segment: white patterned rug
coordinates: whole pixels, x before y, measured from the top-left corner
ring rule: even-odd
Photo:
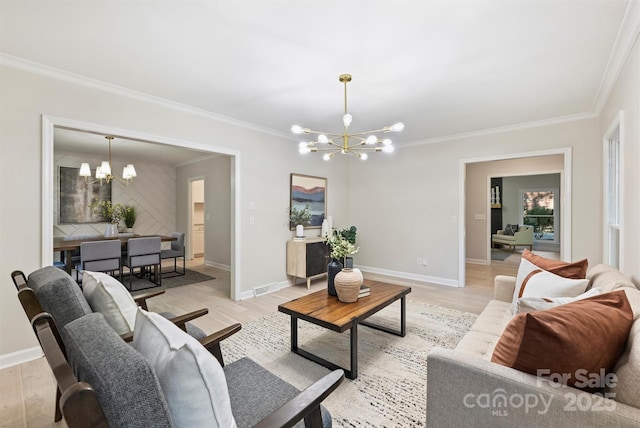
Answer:
[[[407,300],[407,334],[404,338],[360,326],[358,332],[358,378],[354,380],[346,379],[323,403],[332,414],[335,427],[425,427],[426,413],[426,381],[427,375],[426,358],[430,350],[435,347],[454,348],[475,321],[477,315]],[[257,320],[244,324],[241,331],[221,344],[226,363],[247,356],[298,388],[303,389],[330,371],[290,351],[290,317],[281,313],[274,313]],[[344,367],[348,367],[349,349],[349,333],[338,334],[303,321],[298,321],[299,346]],[[399,328],[399,301],[368,319],[373,322]]]

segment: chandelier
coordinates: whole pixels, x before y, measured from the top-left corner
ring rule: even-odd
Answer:
[[[348,112],[347,105],[347,83],[352,80],[351,74],[343,74],[339,76],[339,81],[344,83],[344,111],[343,120],[344,130],[342,134],[315,131],[296,125],[292,126],[291,131],[295,134],[313,134],[317,135],[316,141],[304,142],[299,143],[299,153],[304,154],[312,152],[327,152],[322,156],[325,161],[330,160],[336,153],[349,154],[355,155],[362,160],[368,159],[367,151],[392,153],[395,149],[390,138],[379,139],[374,133],[401,132],[404,128],[404,124],[400,122],[379,129],[356,133],[349,133],[349,127],[353,118]]]
[[[109,150],[108,155],[108,161],[102,161],[100,166],[96,167],[95,176],[95,180],[89,182],[89,177],[91,177],[91,172],[89,164],[85,162],[81,164],[79,176],[84,177],[87,184],[91,184],[99,182],[102,186],[103,182],[108,184],[112,181],[116,180],[127,186],[131,185],[133,181],[133,178],[137,176],[133,163],[126,165],[123,169],[122,178],[112,175],[111,166],[111,143],[114,138],[113,136],[106,136],[108,143]]]

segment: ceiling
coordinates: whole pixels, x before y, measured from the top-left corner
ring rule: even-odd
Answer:
[[[186,1],[1,1],[0,6],[0,52],[5,58],[14,57],[189,106],[288,136],[293,123],[321,131],[340,132],[343,109],[343,87],[337,77],[344,72],[354,75],[349,87],[349,112],[353,115],[352,132],[376,129],[402,120],[406,131],[392,136],[398,145],[432,140],[454,135],[593,112],[616,38],[624,18],[628,0],[570,0],[360,1],[356,0]],[[292,135],[292,151],[297,148]]]

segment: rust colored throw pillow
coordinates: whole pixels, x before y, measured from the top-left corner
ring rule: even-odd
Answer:
[[[588,260],[585,259],[571,263],[557,260],[550,259],[536,255],[527,249],[524,249],[522,256],[523,259],[527,260],[533,264],[544,270],[566,278],[579,279],[584,279],[586,276],[588,265]]]
[[[510,321],[496,345],[491,361],[509,367],[528,373],[549,378],[586,391],[594,391],[606,386],[603,374],[611,372],[624,349],[633,320],[633,313],[624,291],[620,290],[565,304],[548,310],[517,314]]]

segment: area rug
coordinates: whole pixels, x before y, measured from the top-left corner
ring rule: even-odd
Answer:
[[[454,348],[475,321],[477,315],[407,300],[407,333],[405,337],[399,337],[361,326],[358,331],[358,377],[354,380],[347,379],[323,402],[332,414],[334,427],[425,427],[426,405],[427,354],[435,347]],[[274,313],[243,325],[241,331],[222,342],[223,354],[226,363],[247,356],[298,388],[303,389],[326,374],[330,370],[290,352],[290,317],[281,313]],[[298,321],[299,346],[344,367],[348,367],[349,333],[338,334],[303,321]],[[371,317],[369,321],[399,328],[399,301]]]
[[[185,275],[170,276],[176,274],[171,274],[163,273],[162,284],[160,287],[145,278],[139,278],[134,275],[132,279],[132,293],[151,288],[154,290],[162,290],[200,282],[212,280],[216,278],[190,269],[186,269]],[[129,289],[129,278],[128,273],[125,273],[122,282]]]
[[[510,250],[497,249],[491,248],[491,259],[498,261],[503,261],[515,263],[519,263],[521,256],[521,250],[514,251]]]

